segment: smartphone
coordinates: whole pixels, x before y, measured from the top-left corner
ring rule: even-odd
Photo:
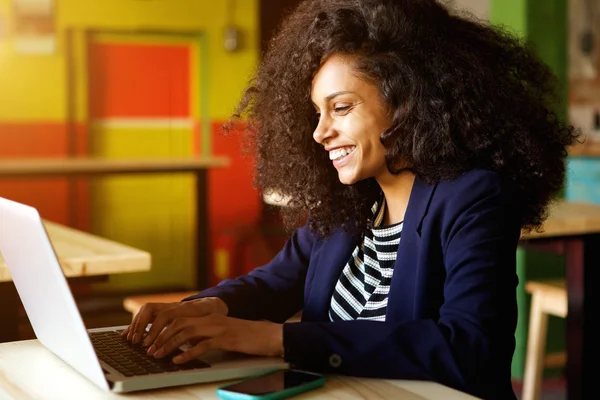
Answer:
[[[289,397],[323,386],[325,382],[325,378],[321,375],[314,373],[298,370],[290,369],[292,370],[282,370],[251,378],[235,383],[226,385],[217,389],[217,394],[221,399],[236,400],[268,400],[281,399]]]

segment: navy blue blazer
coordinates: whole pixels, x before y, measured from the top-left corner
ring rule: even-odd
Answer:
[[[515,346],[514,334],[517,321],[516,276],[516,250],[520,234],[520,206],[513,200],[514,186],[492,171],[473,170],[452,181],[443,181],[431,186],[416,178],[409,200],[389,294],[385,322],[357,320],[353,321],[329,322],[328,312],[335,285],[360,238],[340,229],[326,240],[317,237],[305,226],[296,230],[283,249],[270,263],[236,279],[227,280],[191,298],[218,296],[229,306],[229,316],[247,319],[265,319],[281,323],[302,309],[302,322],[283,324],[285,360],[296,367],[316,371],[368,377],[432,380],[486,399],[516,399],[511,384],[511,362]]]

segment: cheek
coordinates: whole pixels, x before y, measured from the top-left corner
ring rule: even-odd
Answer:
[[[368,145],[368,149],[365,153],[364,158],[364,165],[370,175],[371,174],[376,175],[382,171],[382,169],[386,168],[386,151],[385,147],[381,144],[378,137],[370,140]]]
[[[372,117],[366,117],[357,115],[352,118],[345,119],[341,127],[346,136],[355,143],[359,147],[362,157],[368,159],[369,164],[378,164],[385,163],[385,158],[386,150],[380,140],[382,132],[386,130],[377,119]]]
[[[364,146],[368,152],[369,158],[373,158],[374,161],[379,160],[384,160],[386,153],[386,149],[381,142],[378,131],[370,135],[367,140],[366,137],[364,141]]]

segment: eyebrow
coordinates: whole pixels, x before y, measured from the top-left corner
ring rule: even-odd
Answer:
[[[341,95],[352,93],[351,91],[338,91],[340,92],[335,92],[329,95],[325,98],[327,100],[325,101],[330,101],[336,97],[337,97]]]

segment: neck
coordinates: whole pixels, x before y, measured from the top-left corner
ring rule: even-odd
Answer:
[[[404,221],[405,214],[416,175],[409,171],[403,171],[397,175],[386,172],[385,176],[378,177],[377,181],[383,192],[386,202],[386,207],[383,224],[390,225]]]

